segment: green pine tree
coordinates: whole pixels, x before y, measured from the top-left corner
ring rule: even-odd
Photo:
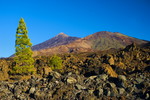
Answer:
[[[31,43],[29,38],[28,37],[28,32],[26,26],[26,25],[23,18],[21,18],[19,22],[19,23],[16,33],[16,40],[15,45],[16,51],[14,61],[15,59],[16,65],[13,67],[13,71],[11,71],[15,74],[30,74],[34,72],[34,67],[33,62],[34,64],[34,58],[33,60],[32,55],[33,53],[31,49],[32,43]]]

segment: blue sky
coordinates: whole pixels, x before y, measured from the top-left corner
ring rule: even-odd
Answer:
[[[18,25],[18,22],[22,16],[26,23],[29,33],[29,37],[34,45],[40,43],[53,37],[59,33],[62,32],[66,33],[67,35],[79,37],[84,37],[99,31],[104,31],[119,32],[124,34],[130,36],[146,40],[150,40],[150,0],[0,0],[0,57],[7,57],[15,52],[15,39],[16,29]]]

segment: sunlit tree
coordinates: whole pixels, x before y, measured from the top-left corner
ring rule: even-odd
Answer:
[[[16,51],[15,55],[14,60],[16,63],[14,67],[13,66],[13,70],[12,72],[16,74],[30,74],[34,72],[34,67],[33,62],[34,64],[34,58],[33,60],[32,55],[33,53],[31,49],[32,43],[31,44],[30,40],[28,36],[28,32],[26,26],[26,25],[23,18],[21,18],[19,22],[19,23],[16,33],[16,38],[15,45]]]

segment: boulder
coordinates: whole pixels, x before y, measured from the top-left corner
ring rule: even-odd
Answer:
[[[94,91],[93,89],[89,89],[88,92],[91,96],[92,95]]]
[[[118,75],[118,79],[124,82],[127,80],[126,77],[127,76],[122,75]]]
[[[107,54],[103,57],[105,58],[104,62],[110,65],[114,65],[114,61],[115,63],[114,58],[112,55]]]
[[[110,60],[109,58],[108,63],[110,65],[114,65],[114,61],[115,63],[113,56],[110,56]]]
[[[35,91],[36,90],[35,87],[31,87],[29,90],[29,94],[33,94]]]
[[[127,91],[128,93],[132,93],[134,91],[134,87],[127,87]]]
[[[107,83],[107,86],[111,88],[111,89],[115,89],[116,87],[117,86],[113,83]]]
[[[150,94],[148,93],[147,92],[145,98],[146,100],[150,99]]]
[[[126,88],[127,86],[127,81],[126,76],[122,75],[118,75],[118,80],[117,85],[120,87]]]
[[[49,75],[50,72],[52,72],[52,69],[49,67],[44,67],[43,70],[43,74],[45,75]]]
[[[61,74],[55,71],[53,71],[49,74],[52,75],[54,78],[59,79],[61,76]]]
[[[101,76],[100,74],[98,78],[104,81],[106,81],[108,79],[108,75],[106,74],[101,74]]]
[[[111,93],[109,88],[104,88],[103,91],[103,95],[108,96],[110,96]]]
[[[106,74],[107,74],[112,77],[117,77],[118,75],[112,68],[109,64],[102,64],[102,68]]]
[[[118,88],[118,92],[121,96],[125,91],[125,89],[123,88]]]
[[[118,95],[118,93],[117,88],[113,88],[112,90],[111,88],[111,92],[110,96],[114,96],[113,97]]]
[[[90,76],[88,79],[92,80],[96,78],[98,76]]]
[[[139,83],[142,83],[144,80],[142,78],[138,77],[137,79],[136,77],[136,81]]]
[[[67,83],[72,84],[77,82],[77,80],[76,79],[72,77],[68,77],[67,79]]]
[[[77,84],[75,85],[78,90],[82,90],[87,88],[79,84]]]
[[[99,96],[102,96],[103,94],[103,89],[99,89]]]

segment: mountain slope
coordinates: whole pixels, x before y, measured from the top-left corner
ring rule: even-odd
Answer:
[[[86,40],[90,42],[91,46],[92,49],[99,50],[107,50],[111,48],[119,49],[120,48],[124,48],[124,47],[133,43],[137,44],[138,45],[143,44],[148,42],[142,40],[127,36],[117,32],[111,33],[113,32],[101,31],[103,32],[98,32],[93,34],[86,37],[85,38]]]
[[[128,45],[132,43],[134,43],[138,45],[144,44],[148,42],[146,41],[145,41],[138,39],[127,36],[117,32],[111,33],[113,32],[101,31],[103,32],[98,32],[81,39],[78,39],[72,42],[65,45],[61,45],[50,48],[40,50],[35,52],[34,54],[35,56],[38,55],[45,55],[59,53],[59,54],[63,53],[80,52],[88,52],[100,50],[102,51],[104,50],[108,50],[112,48],[116,49],[123,48]]]
[[[75,37],[71,37],[63,33],[59,33],[57,36],[53,37],[53,38],[41,43],[36,45],[32,47],[32,50],[35,51],[43,49],[50,48],[62,45],[67,45],[65,44],[71,43],[71,42],[76,40],[80,38]]]

